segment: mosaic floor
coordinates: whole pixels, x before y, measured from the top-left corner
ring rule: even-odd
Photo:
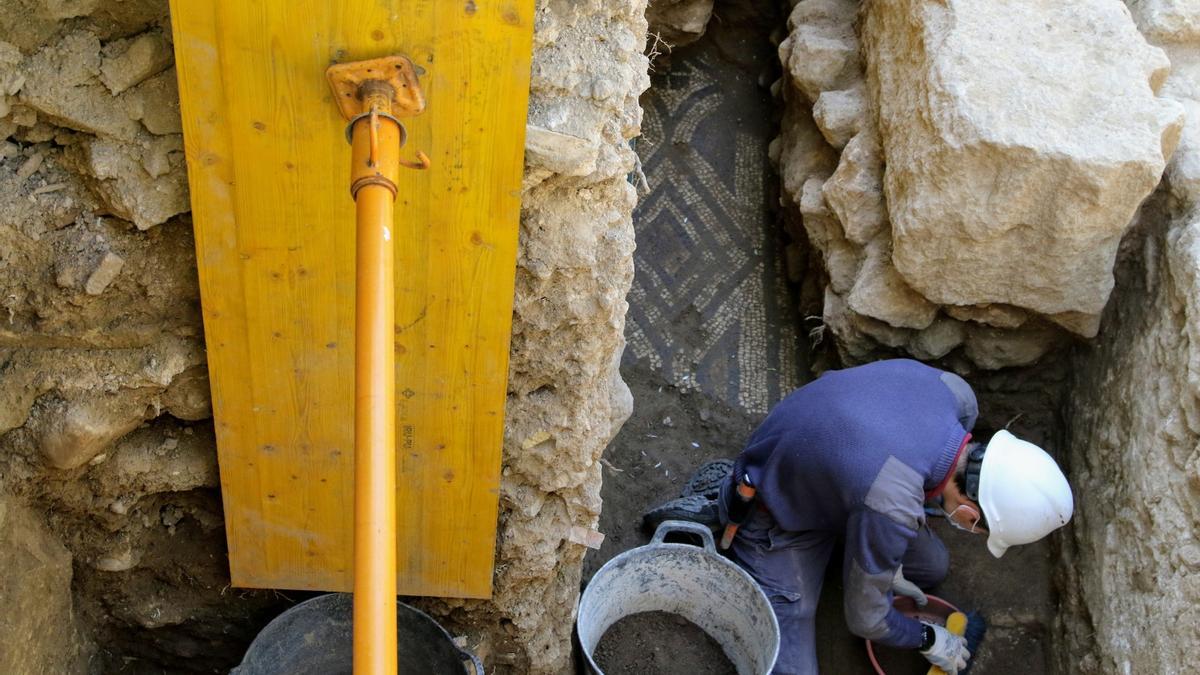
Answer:
[[[625,365],[648,367],[682,390],[698,390],[752,414],[761,415],[801,382],[801,346],[784,270],[782,236],[775,211],[777,178],[767,159],[767,147],[776,132],[775,104],[758,81],[775,60],[774,48],[759,33],[709,29],[712,34],[695,44],[675,51],[668,66],[660,66],[642,103],[645,111],[643,134],[636,145],[649,186],[634,214],[637,243],[635,280],[629,298]]]

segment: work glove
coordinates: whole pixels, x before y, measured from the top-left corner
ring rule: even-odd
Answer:
[[[965,669],[971,656],[965,638],[954,634],[942,626],[925,623],[923,624],[933,630],[935,637],[933,644],[927,649],[919,651],[931,664],[940,668],[949,675],[957,675],[959,671]]]
[[[926,607],[928,600],[926,594],[912,582],[906,579],[903,575],[902,570],[902,565],[896,571],[892,583],[892,589],[895,594],[909,597],[913,599],[918,607]]]

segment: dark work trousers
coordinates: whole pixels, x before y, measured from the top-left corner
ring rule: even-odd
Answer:
[[[827,565],[839,540],[838,533],[823,531],[789,532],[781,529],[767,511],[756,508],[740,528],[731,546],[732,558],[758,582],[770,602],[779,624],[782,639],[773,675],[816,675],[818,671],[815,640],[815,616]],[[945,545],[924,523],[901,561],[905,577],[924,589],[934,587],[944,579],[948,571],[949,558]]]

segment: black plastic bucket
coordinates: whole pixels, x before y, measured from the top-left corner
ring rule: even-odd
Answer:
[[[352,594],[327,594],[299,603],[278,616],[259,633],[248,649],[241,664],[231,671],[231,675],[352,675]],[[483,669],[477,657],[455,645],[450,635],[434,620],[419,610],[397,602],[398,672],[436,675],[473,675],[469,664],[474,664],[474,674],[482,675]]]

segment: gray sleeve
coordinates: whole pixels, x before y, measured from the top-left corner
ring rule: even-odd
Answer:
[[[922,639],[921,623],[903,615],[892,606],[892,579],[906,550],[916,535],[915,531],[869,508],[855,510],[848,523],[843,574],[844,590],[843,607],[848,628],[854,634],[887,646],[910,649],[918,647]]]
[[[948,372],[942,372],[941,380],[953,394],[956,400],[958,408],[957,416],[964,429],[968,431],[972,431],[978,416],[978,404],[974,393],[969,384],[958,375]]]
[[[847,523],[843,576],[844,588],[844,611],[848,627],[856,635],[893,647],[914,648],[920,645],[922,634],[919,622],[907,618],[893,608],[891,587],[894,574],[917,531],[924,522],[922,479],[920,474],[895,457],[889,457],[878,473],[864,500],[863,506],[852,513]]]

